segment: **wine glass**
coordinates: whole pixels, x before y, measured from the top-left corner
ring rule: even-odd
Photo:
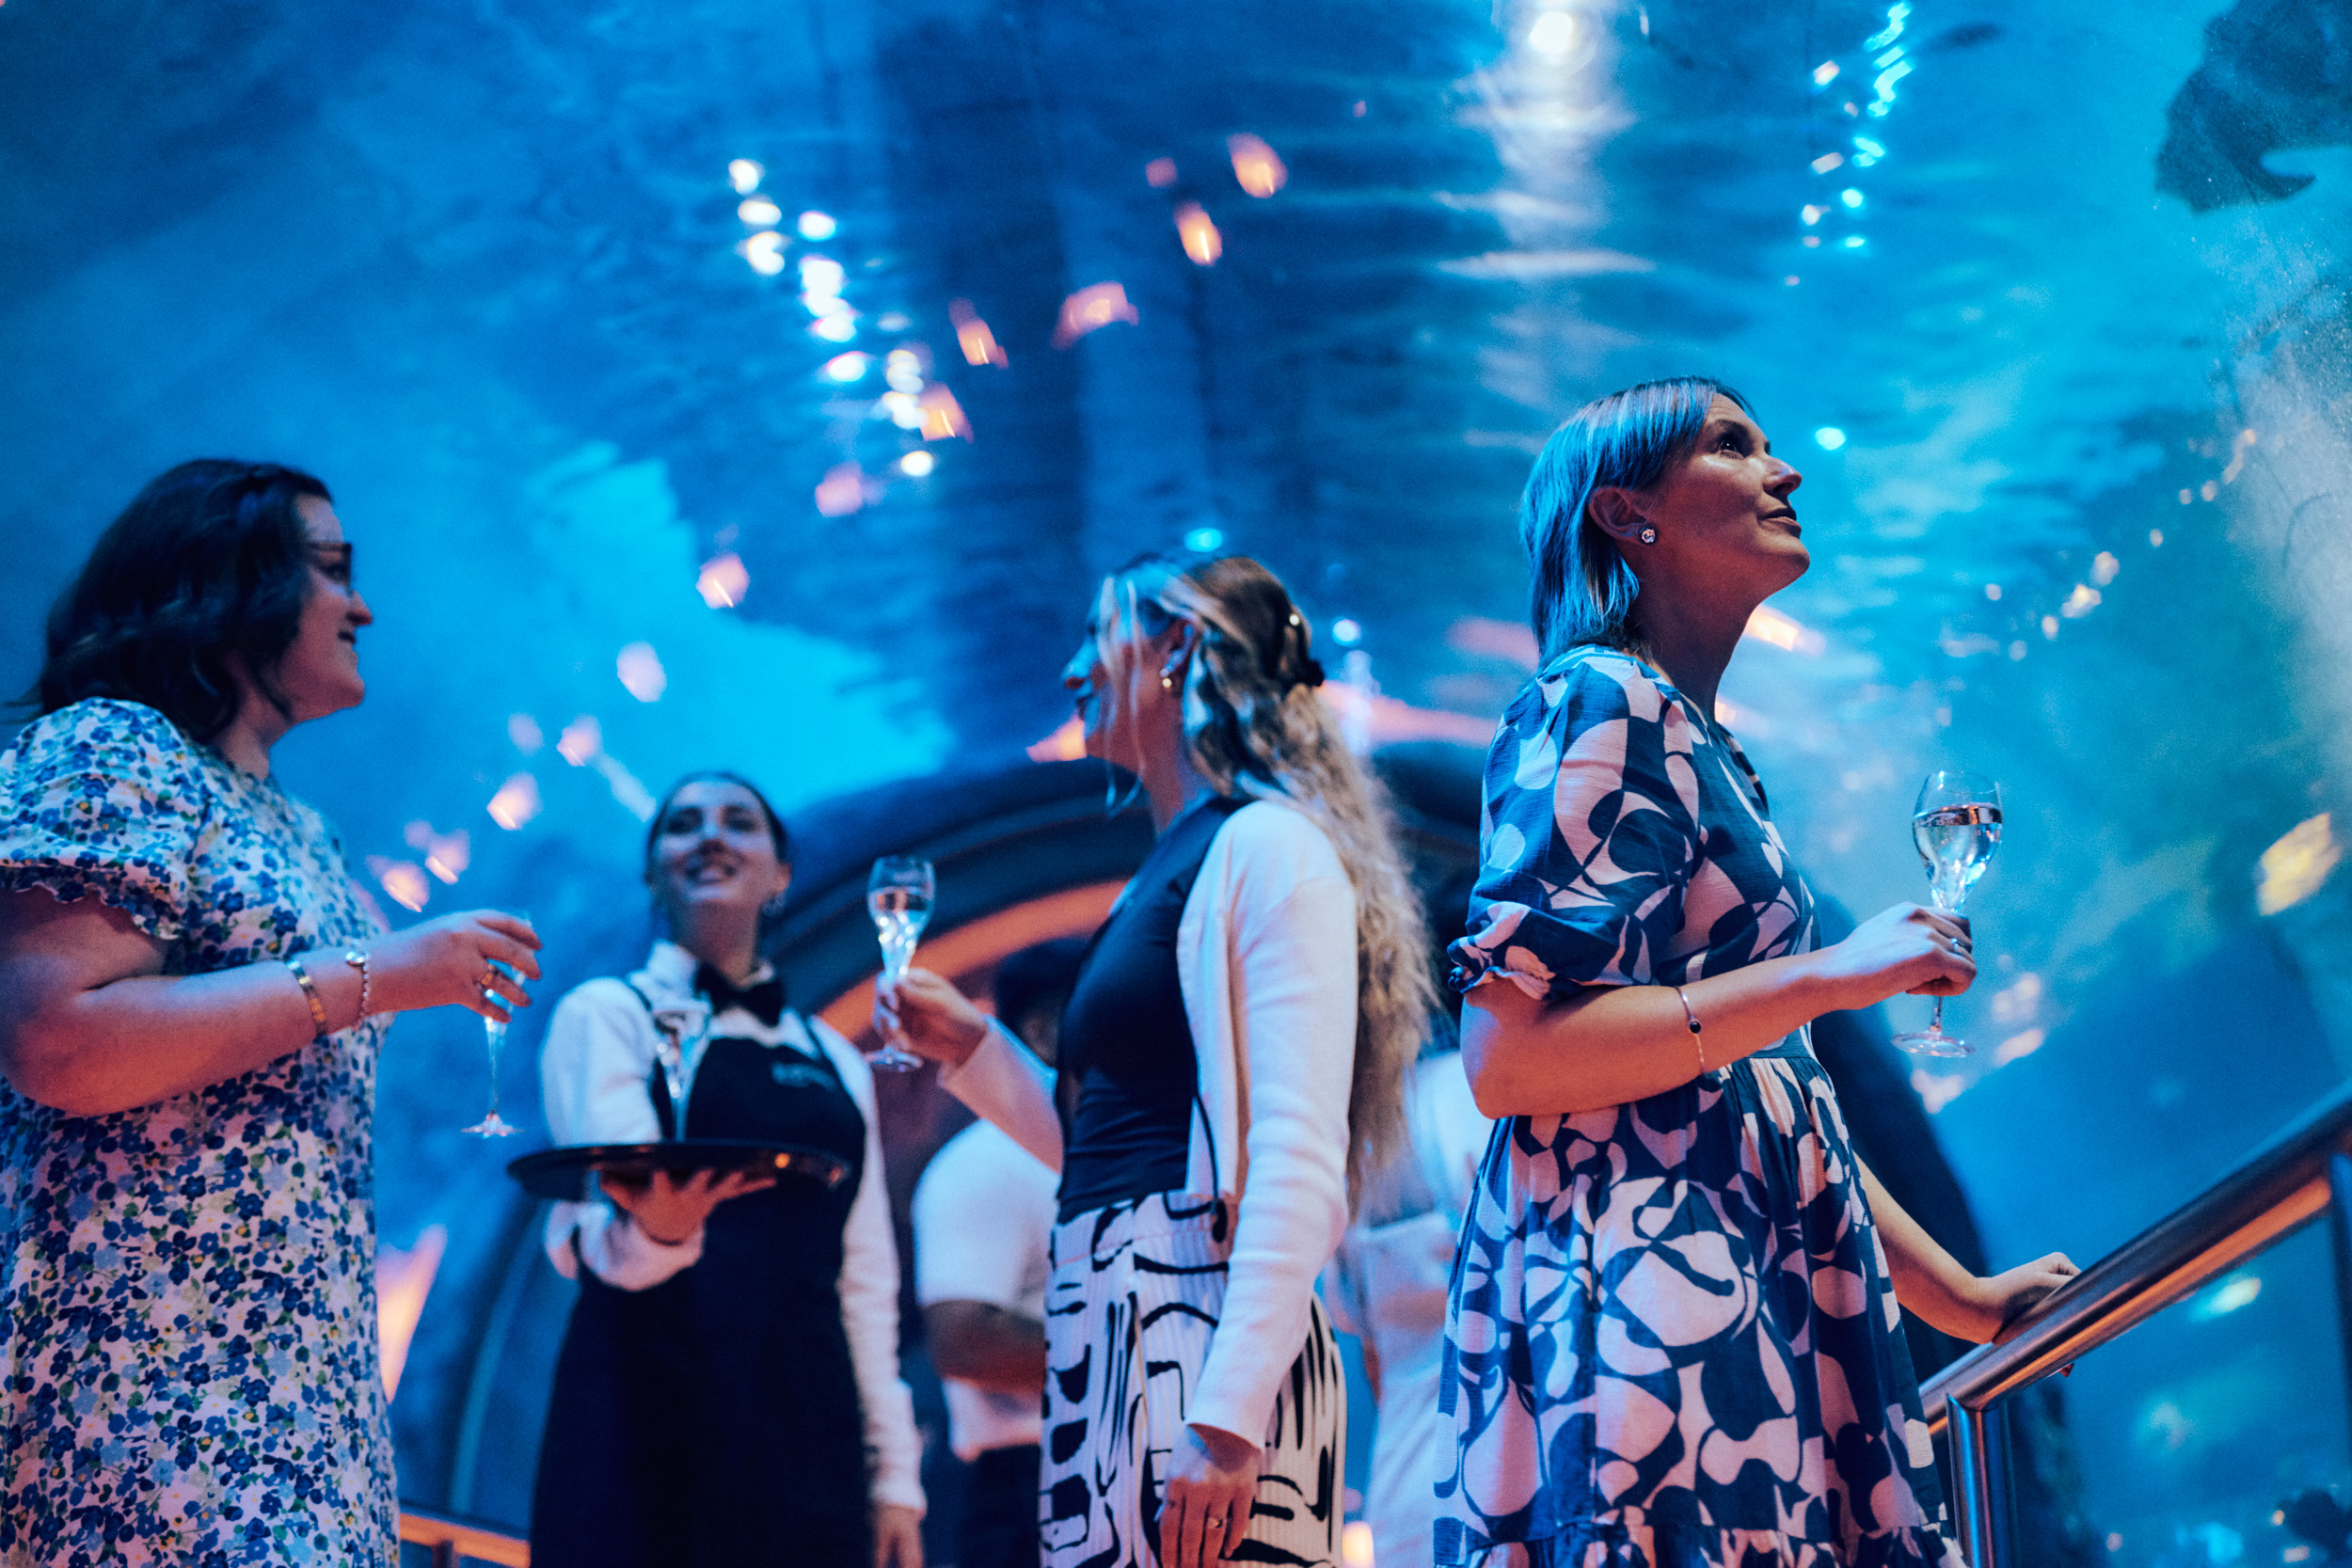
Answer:
[[[868,880],[867,908],[877,928],[883,958],[882,979],[893,984],[904,976],[911,963],[920,935],[930,915],[935,890],[934,869],[929,861],[914,856],[886,856],[876,860]],[[921,1067],[923,1059],[899,1046],[895,1039],[886,1039],[881,1049],[866,1059],[873,1067],[891,1071],[908,1071]]]
[[[500,1117],[498,1097],[501,1059],[509,1025],[485,1017],[484,1021],[489,1069],[488,1109],[481,1121],[463,1129],[464,1132],[486,1138],[515,1135],[520,1129]],[[498,960],[485,960],[491,969],[512,980],[521,977],[515,968]],[[532,924],[527,911],[511,911],[526,925]],[[512,1013],[512,1005],[501,1001],[500,1005]],[[485,986],[485,996],[494,994]]]
[[[1998,846],[2003,817],[1999,786],[1988,778],[1955,768],[1932,772],[1922,785],[1912,820],[1914,840],[1929,873],[1932,904],[1942,912],[1957,916],[1963,913],[1967,889],[1980,878]],[[1932,1056],[1968,1055],[1973,1048],[1942,1029],[1944,997],[1937,997],[1930,1025],[1923,1031],[1895,1035],[1893,1043],[1911,1053]]]

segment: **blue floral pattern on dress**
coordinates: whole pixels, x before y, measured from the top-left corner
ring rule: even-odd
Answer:
[[[1893,1288],[1832,1087],[1804,1035],[1644,1101],[1574,1115],[1514,1117],[1497,1125],[1461,1234],[1448,1312],[1448,1368],[1439,1397],[1457,1427],[1456,1459],[1439,1489],[1437,1561],[1502,1568],[1914,1568],[1956,1565]],[[1762,787],[1734,741],[1653,671],[1626,653],[1585,646],[1549,666],[1505,712],[1486,771],[1480,877],[1468,934],[1453,949],[1458,989],[1491,980],[1556,999],[1597,986],[1678,984],[1816,946],[1812,898],[1768,817]]]
[[[35,1102],[0,1082],[0,1564],[65,1568],[102,1564],[396,1564],[392,1451],[378,1363],[371,1130],[381,1017],[207,1088],[127,1113],[78,1117]],[[100,898],[167,947],[167,974],[198,974],[317,950],[323,966],[379,929],[317,813],[183,736],[160,712],[134,703],[90,699],[40,719],[0,760],[0,890],[46,889],[63,902]]]

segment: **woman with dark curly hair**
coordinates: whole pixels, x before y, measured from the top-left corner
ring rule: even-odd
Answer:
[[[528,998],[492,961],[535,978],[537,938],[521,920],[489,911],[453,915],[387,936],[366,910],[326,823],[270,777],[270,748],[293,727],[361,701],[356,636],[373,617],[351,581],[352,550],[323,483],[285,467],[199,460],[162,474],[109,527],[51,615],[36,719],[0,760],[0,1563],[397,1563],[394,1471],[377,1354],[371,1132],[376,1055],[389,1013],[454,1004],[501,1021]]]

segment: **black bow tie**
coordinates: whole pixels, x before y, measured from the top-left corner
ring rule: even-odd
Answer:
[[[739,990],[707,963],[698,967],[693,981],[694,990],[707,998],[714,1018],[735,1007],[743,1007],[771,1028],[779,1023],[786,1004],[785,990],[781,977],[772,974],[769,978]]]

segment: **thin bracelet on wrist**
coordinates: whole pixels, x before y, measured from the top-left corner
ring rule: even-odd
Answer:
[[[1705,1053],[1701,1022],[1682,988],[1675,986],[1675,990],[1684,1011],[1689,1030],[1697,1052],[1698,1066],[1701,1075],[1708,1070]]]
[[[360,979],[358,1005],[354,1026],[370,1016],[371,982],[368,951],[354,945],[343,952],[342,958],[346,964],[358,969]]]
[[[325,1038],[330,1031],[324,1004],[311,976],[298,958],[289,957],[282,960],[299,984],[314,1024],[314,1039]]]

